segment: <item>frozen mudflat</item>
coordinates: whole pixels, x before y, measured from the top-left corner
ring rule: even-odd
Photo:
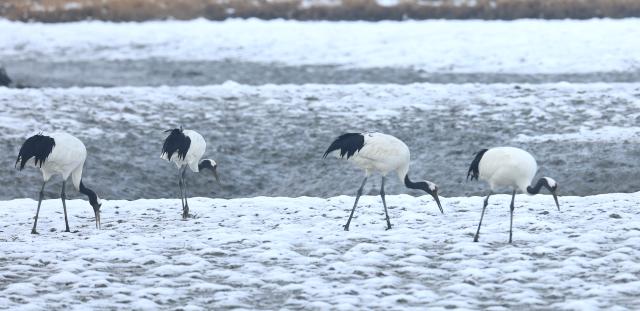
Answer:
[[[465,183],[466,174],[475,152],[483,148],[510,145],[528,149],[538,160],[540,176],[550,176],[558,180],[560,195],[586,195],[611,192],[634,192],[640,189],[640,168],[637,164],[640,157],[640,84],[504,84],[318,85],[282,85],[250,86],[229,82],[222,85],[204,87],[25,89],[0,88],[0,129],[3,133],[0,142],[8,152],[0,161],[0,198],[35,198],[42,178],[34,167],[20,172],[12,167],[20,147],[26,138],[39,131],[68,131],[83,140],[89,151],[83,178],[102,197],[113,199],[157,198],[178,197],[177,172],[176,167],[159,159],[166,129],[182,126],[202,132],[208,144],[205,155],[218,161],[222,188],[214,184],[212,176],[188,174],[190,193],[195,196],[232,197],[261,196],[304,196],[324,197],[355,193],[364,174],[346,162],[331,158],[322,159],[322,155],[333,139],[344,132],[369,130],[390,133],[406,142],[412,151],[411,177],[437,182],[444,196],[485,195],[487,188],[482,182]],[[402,184],[394,177],[388,183],[388,194],[406,193]],[[59,196],[60,179],[54,179],[46,189],[48,198]],[[370,178],[364,193],[378,194],[380,178]]]
[[[636,308],[640,291],[640,192],[628,194],[608,194],[584,197],[560,197],[561,211],[557,211],[550,195],[517,196],[514,223],[514,244],[508,245],[510,195],[496,195],[490,200],[479,243],[472,243],[482,204],[482,197],[442,198],[445,214],[441,216],[430,196],[387,196],[393,229],[386,232],[380,197],[364,196],[349,233],[342,230],[354,197],[310,198],[191,199],[191,209],[197,218],[186,221],[180,220],[180,200],[104,201],[102,214],[103,230],[94,229],[93,214],[86,200],[68,201],[72,234],[61,232],[64,225],[60,200],[45,200],[39,219],[39,235],[29,234],[37,202],[27,199],[0,202],[0,241],[4,247],[0,263],[0,308],[46,309],[174,309],[191,310],[237,308],[270,310],[277,309],[355,309],[397,310],[452,309],[631,310]]]

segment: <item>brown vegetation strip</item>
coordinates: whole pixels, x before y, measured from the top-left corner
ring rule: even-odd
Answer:
[[[294,0],[105,0],[1,0],[0,5],[0,15],[11,20],[27,21],[58,22],[73,21],[90,19],[112,21],[136,21],[172,19],[190,19],[202,17],[213,20],[223,20],[231,17],[273,19],[278,18],[302,20],[372,20],[433,19],[509,19],[530,18],[561,19],[565,18],[580,19],[599,17],[619,18],[640,16],[640,0],[634,0],[461,0],[400,0],[396,6],[381,6],[374,0],[343,0],[335,4],[316,4],[312,1]]]

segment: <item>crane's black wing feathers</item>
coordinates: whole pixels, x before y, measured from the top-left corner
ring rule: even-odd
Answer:
[[[168,130],[164,132],[170,132],[169,136],[165,139],[162,150],[162,155],[167,154],[167,158],[169,161],[176,152],[179,159],[184,160],[189,149],[191,141],[190,138],[185,135],[181,129],[177,129]]]
[[[41,134],[38,134],[28,138],[22,145],[20,150],[16,161],[15,166],[18,166],[18,162],[20,162],[19,169],[22,170],[31,157],[35,158],[35,165],[41,167],[45,161],[51,153],[55,145],[55,140],[49,136],[45,136]]]
[[[470,166],[468,172],[467,176],[467,180],[471,179],[472,180],[476,179],[477,180],[479,176],[479,164],[484,154],[488,149],[482,149],[476,153],[475,157]]]
[[[340,150],[340,157],[342,158],[346,157],[348,159],[361,150],[364,145],[364,136],[360,133],[347,133],[340,136],[334,141],[331,144],[322,157],[324,158],[333,151]]]

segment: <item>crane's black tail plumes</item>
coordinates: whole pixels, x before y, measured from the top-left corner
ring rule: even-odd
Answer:
[[[479,176],[479,164],[484,154],[489,149],[482,149],[475,154],[475,157],[470,166],[468,172],[467,176],[467,180],[471,179],[472,180],[476,179],[477,180]]]
[[[184,134],[182,128],[177,129],[168,130],[164,132],[170,132],[169,136],[165,140],[163,146],[161,155],[167,155],[167,160],[171,160],[171,157],[177,152],[179,159],[184,160],[189,149],[191,141],[189,137]]]
[[[331,144],[328,148],[323,155],[323,159],[324,158],[333,151],[340,150],[340,157],[343,158],[346,156],[347,160],[355,154],[355,153],[360,151],[364,145],[364,136],[359,133],[347,133],[340,136],[335,140]]]
[[[18,163],[20,163],[19,168],[21,171],[25,166],[26,164],[32,157],[35,158],[35,165],[41,167],[44,163],[47,158],[51,153],[55,145],[55,140],[52,138],[41,134],[37,134],[27,139],[23,144],[19,152],[18,156],[16,160],[15,166],[18,167]]]

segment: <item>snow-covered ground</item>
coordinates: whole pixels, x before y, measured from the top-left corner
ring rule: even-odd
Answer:
[[[427,72],[476,73],[548,73],[637,72],[640,68],[640,19],[625,19],[619,20],[595,19],[583,21],[568,20],[556,21],[527,20],[509,21],[461,21],[351,22],[317,22],[242,20],[215,22],[205,20],[128,23],[84,22],[59,24],[23,23],[0,20],[0,58],[8,63],[11,59],[48,61],[161,59],[179,61],[217,61],[226,60],[294,65],[336,65],[359,68],[382,67],[413,67]]]
[[[2,247],[0,262],[0,306],[22,310],[49,309],[175,309],[194,310],[238,307],[249,309],[374,309],[378,310],[471,309],[510,310],[518,309],[631,310],[637,308],[640,292],[640,192],[628,194],[608,194],[584,197],[560,197],[561,211],[557,211],[550,195],[517,196],[514,223],[514,244],[508,245],[509,195],[492,196],[486,213],[479,243],[472,242],[481,208],[483,197],[442,198],[445,214],[441,216],[430,196],[393,195],[387,197],[393,229],[385,232],[383,211],[379,196],[363,196],[349,233],[342,230],[354,197],[312,198],[273,198],[261,197],[231,200],[194,198],[189,202],[196,219],[181,222],[179,200],[104,201],[102,216],[103,231],[95,230],[92,210],[86,201],[74,200],[68,203],[72,233],[61,232],[64,225],[60,200],[47,200],[43,203],[38,226],[40,235],[29,234],[37,203],[29,198],[0,202],[0,240]]]

